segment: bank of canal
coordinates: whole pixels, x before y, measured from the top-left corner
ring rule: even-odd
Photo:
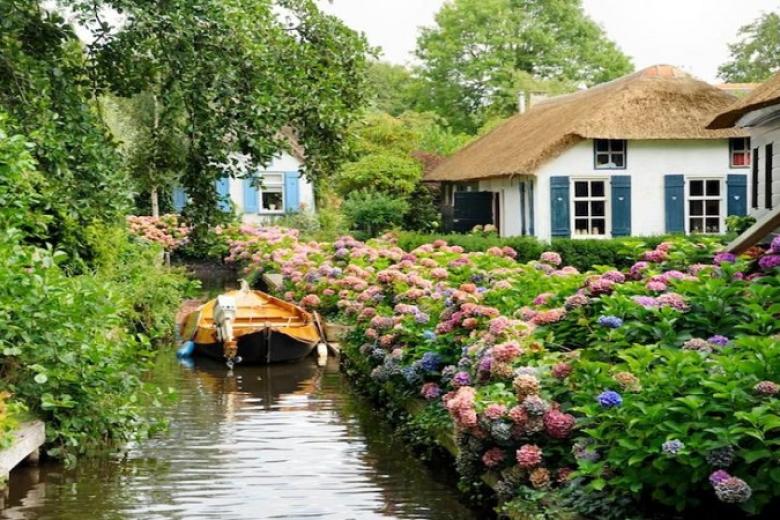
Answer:
[[[18,468],[11,476],[10,493],[0,519],[189,518],[252,519],[258,518],[409,519],[470,519],[482,517],[463,506],[449,474],[437,474],[413,456],[368,402],[353,392],[333,359],[324,367],[318,367],[312,358],[293,364],[239,368],[231,377],[222,364],[199,362],[189,369],[166,358],[161,360],[161,371],[166,383],[175,386],[181,397],[169,410],[170,431],[128,451],[124,457],[83,460],[72,471],[50,463],[37,468]]]

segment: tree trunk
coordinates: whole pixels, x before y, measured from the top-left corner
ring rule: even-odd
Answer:
[[[151,190],[150,197],[151,195],[151,209],[152,217],[159,217],[159,209],[158,190],[155,185]]]
[[[158,138],[159,120],[158,101],[156,93],[152,95],[153,101],[153,140],[155,148],[155,167],[157,162],[156,153],[158,149],[158,144],[157,140]],[[151,209],[153,217],[159,217],[159,210],[158,187],[156,184],[151,187]]]

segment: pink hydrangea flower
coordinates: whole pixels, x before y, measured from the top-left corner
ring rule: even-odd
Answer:
[[[543,455],[542,449],[538,446],[533,444],[526,444],[516,451],[516,459],[520,467],[524,469],[531,469],[541,464]]]
[[[562,262],[562,257],[556,252],[548,251],[542,253],[540,257],[540,261],[545,263],[556,267],[560,266]]]

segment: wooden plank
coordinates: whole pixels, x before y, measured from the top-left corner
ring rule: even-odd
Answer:
[[[262,279],[270,291],[280,291],[283,287],[283,275],[276,273],[266,273],[262,275]]]
[[[752,247],[758,244],[765,238],[780,227],[780,207],[777,207],[765,215],[749,228],[727,245],[726,250],[735,254],[739,254],[743,253]]]
[[[11,470],[26,458],[30,457],[32,463],[37,461],[38,451],[45,441],[45,427],[43,422],[38,420],[23,423],[11,434],[14,438],[10,447],[4,450],[0,451],[0,478],[7,478]]]

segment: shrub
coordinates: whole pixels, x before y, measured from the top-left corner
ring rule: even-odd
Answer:
[[[404,198],[414,191],[422,175],[422,167],[419,162],[410,157],[387,152],[383,152],[364,156],[357,161],[344,165],[335,180],[337,190],[342,196],[347,197],[356,190],[369,190],[392,194],[397,197]]]
[[[343,204],[342,208],[353,229],[366,233],[371,236],[391,228],[400,226],[409,207],[406,201],[391,195],[363,190],[351,193]]]

